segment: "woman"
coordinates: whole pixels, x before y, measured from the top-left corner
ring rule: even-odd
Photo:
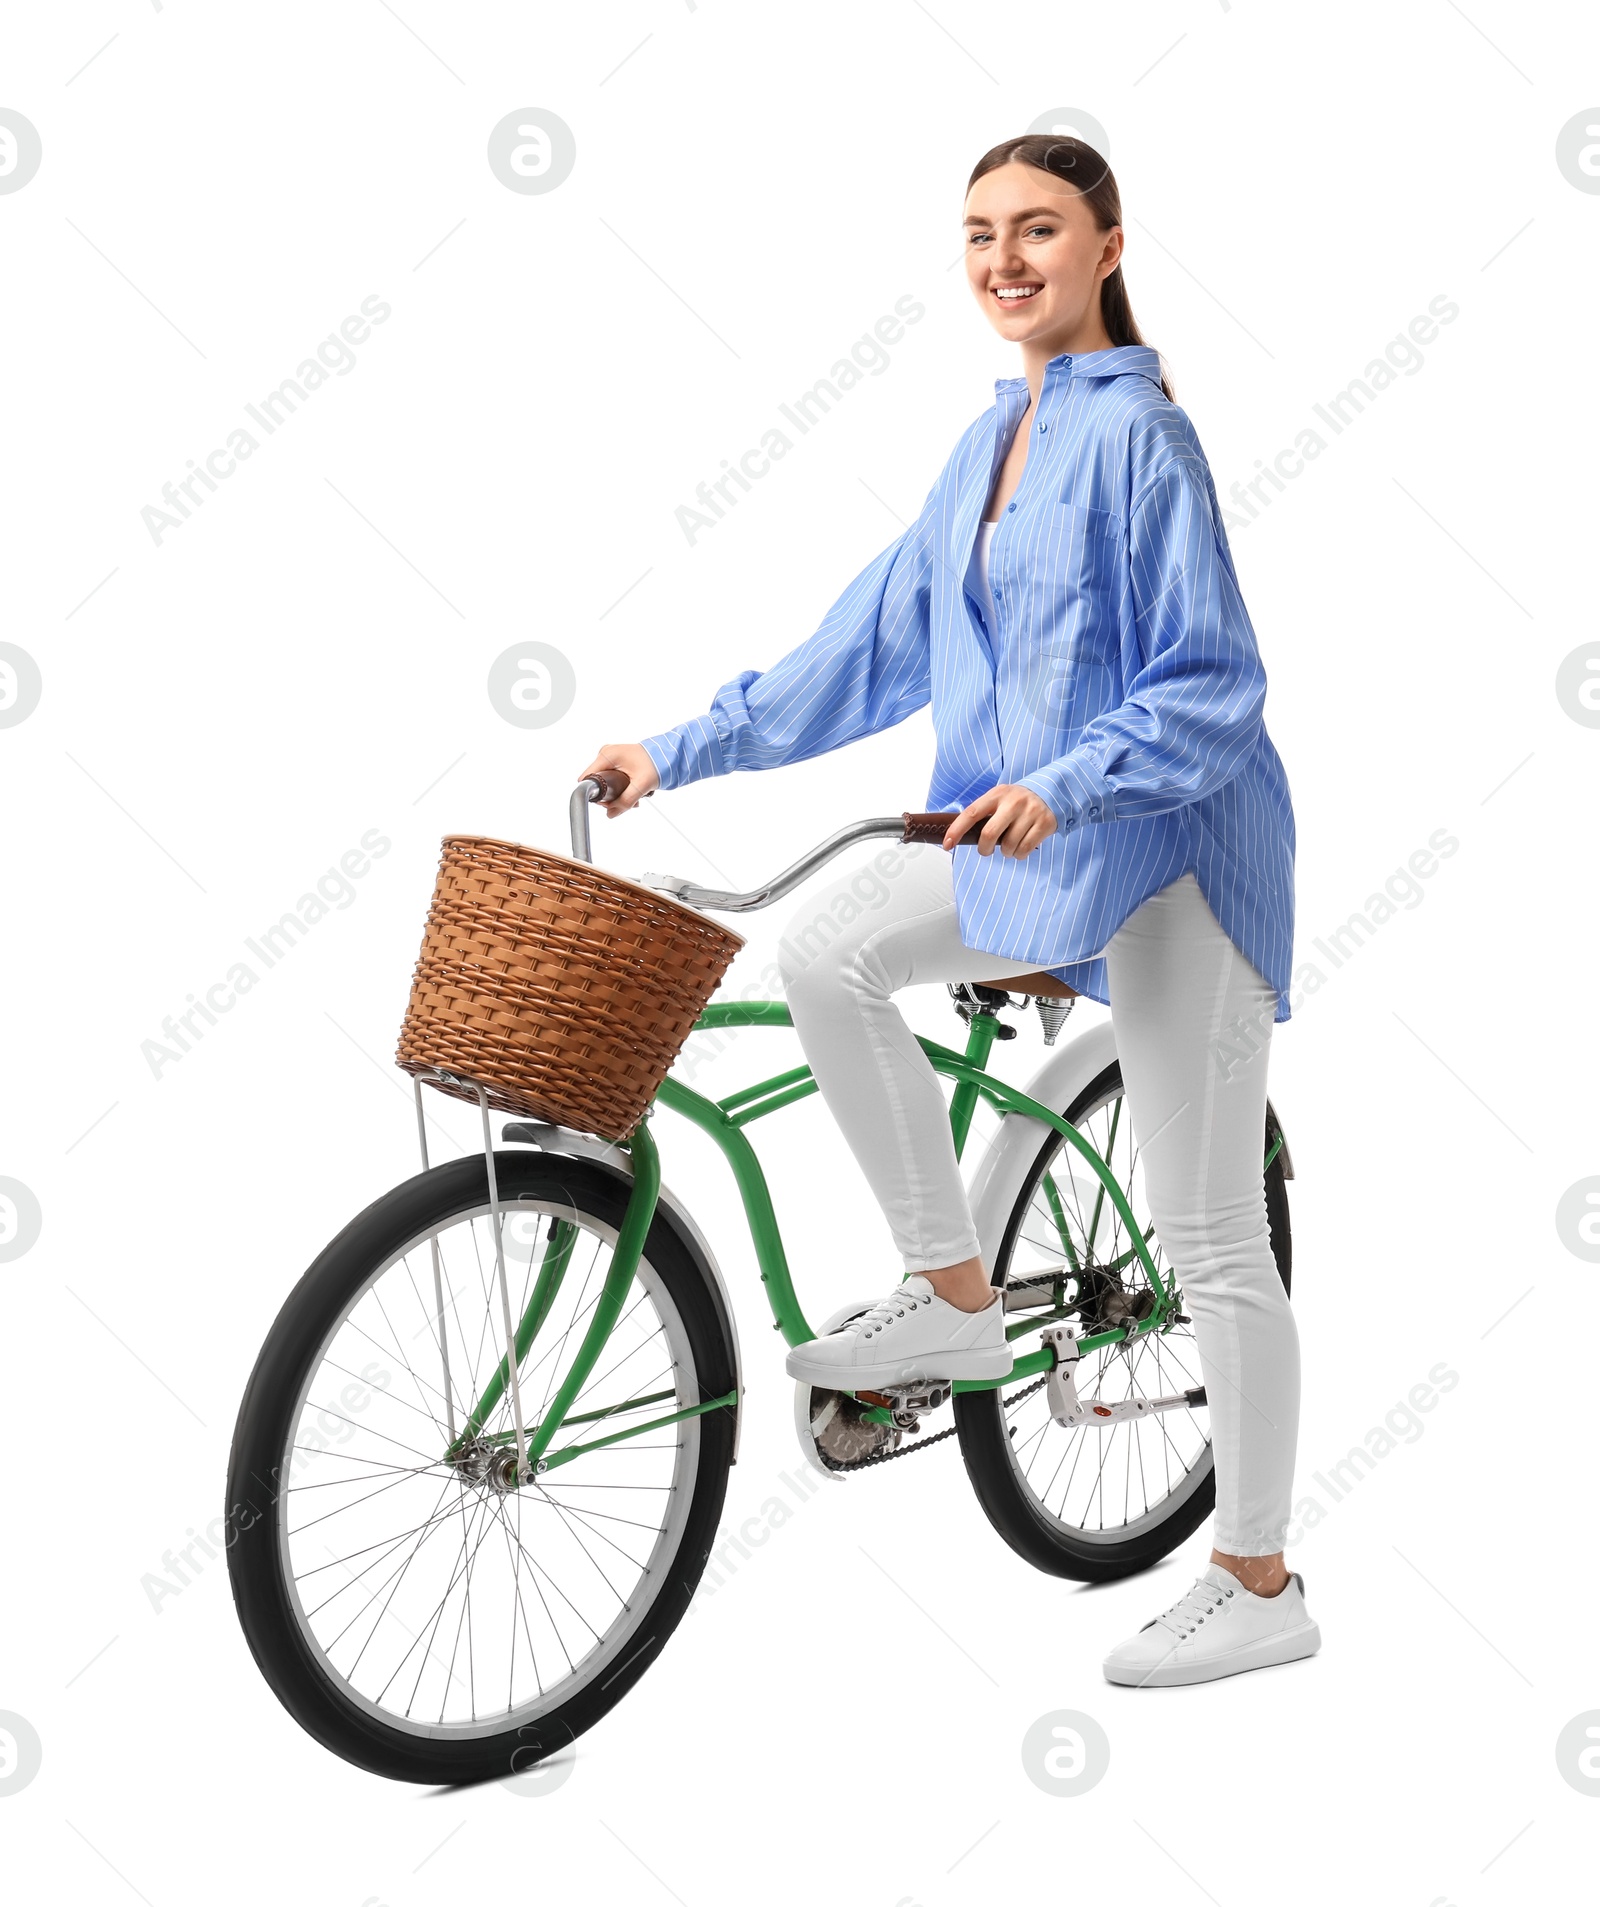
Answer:
[[[1109,1005],[1151,1213],[1193,1318],[1211,1415],[1216,1481],[1215,1549],[1195,1588],[1106,1658],[1107,1679],[1146,1687],[1200,1681],[1313,1654],[1321,1638],[1283,1558],[1298,1417],[1297,1333],[1270,1251],[1261,1166],[1271,1023],[1289,1018],[1295,824],[1283,767],[1261,721],[1266,683],[1201,446],[1134,323],[1123,282],[1119,190],[1104,160],[1082,141],[1030,135],[994,147],[973,170],[965,206],[968,282],[999,335],[1020,346],[1024,376],[998,382],[996,402],[963,435],[915,525],[856,578],[812,637],[763,673],[748,670],[718,692],[710,713],[638,744],[607,746],[589,767],[625,770],[629,786],[608,813],[702,776],[793,763],[886,728],[931,702],[938,746],[928,806],[960,810],[944,849],[981,821],[977,853],[922,852],[886,899],[808,959],[791,930],[783,967],[794,1024],[821,1091],[885,1211],[909,1276],[860,1321],[790,1352],[789,1373],[821,1387],[851,1390],[912,1377],[1002,1376],[1012,1368],[1001,1301],[982,1263],[938,1080],[890,997],[912,983],[1007,980],[1042,970]],[[1248,1060],[1224,1036],[1239,1018],[1257,1030]]]

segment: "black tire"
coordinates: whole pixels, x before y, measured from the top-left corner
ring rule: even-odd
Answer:
[[[608,1630],[578,1659],[563,1700],[540,1683],[540,1701],[480,1718],[474,1685],[471,1718],[446,1728],[374,1710],[329,1663],[294,1585],[289,1497],[302,1486],[344,1490],[345,1482],[278,1488],[306,1459],[290,1456],[314,1408],[310,1388],[352,1316],[391,1271],[410,1263],[407,1246],[427,1257],[429,1233],[470,1243],[488,1200],[484,1160],[476,1155],[425,1172],[378,1199],[326,1247],[288,1297],[263,1347],[239,1411],[228,1475],[229,1569],[236,1609],[256,1664],[288,1711],[324,1747],[376,1775],[430,1784],[472,1782],[519,1773],[569,1744],[615,1706],[654,1662],[691,1602],[715,1536],[734,1448],[735,1410],[716,1409],[657,1433],[672,1456],[659,1533],[634,1540],[655,1545],[637,1566],[637,1585]],[[658,1212],[630,1298],[659,1319],[679,1399],[703,1401],[735,1390],[737,1355],[710,1276],[667,1213]],[[540,1153],[503,1151],[495,1155],[501,1204],[554,1217],[557,1212],[595,1223],[596,1255],[623,1222],[627,1184],[598,1164]],[[558,1523],[529,1516],[529,1530],[587,1528],[588,1512],[570,1509],[579,1498],[543,1495]],[[537,1588],[536,1563],[521,1541],[523,1505],[538,1483],[518,1494],[516,1531],[505,1547],[530,1556],[526,1583]],[[444,1493],[488,1489],[436,1459]],[[454,1496],[417,1542],[418,1552],[439,1527],[454,1540]],[[509,1514],[490,1501],[472,1555]],[[465,1608],[474,1580],[463,1533],[462,1599]],[[599,1456],[584,1456],[551,1476],[580,1473]],[[420,1466],[410,1465],[401,1483],[424,1482]],[[382,1390],[383,1403],[398,1406],[401,1393]],[[514,1615],[510,1644],[513,1671],[518,1643]],[[515,1558],[518,1611],[524,1578]],[[477,1567],[487,1576],[493,1554]]]
[[[957,1393],[954,1413],[967,1474],[992,1526],[1017,1553],[1044,1572],[1077,1581],[1111,1581],[1148,1569],[1193,1533],[1214,1509],[1215,1483],[1209,1440],[1178,1488],[1130,1526],[1125,1538],[1099,1531],[1091,1535],[1050,1513],[1026,1482],[1014,1451],[1014,1418],[1031,1393],[1043,1410],[1042,1391],[1036,1382],[1003,1390]],[[1068,1142],[1052,1133],[1041,1147],[1012,1211],[993,1274],[996,1284],[1010,1276],[1019,1236],[1048,1170]],[[1281,1146],[1263,1176],[1272,1251],[1286,1293],[1291,1285],[1290,1220]],[[1063,1116],[1077,1126],[1122,1094],[1121,1068],[1115,1061],[1084,1089]],[[1277,1119],[1269,1102],[1263,1155],[1281,1135]],[[1103,1437],[1105,1432],[1055,1430],[1056,1437]],[[1080,1390],[1092,1395],[1093,1385],[1080,1378]],[[1019,1355],[1029,1347],[1020,1339]]]

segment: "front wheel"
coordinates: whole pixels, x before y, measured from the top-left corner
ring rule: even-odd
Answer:
[[[1079,1581],[1108,1581],[1147,1569],[1191,1534],[1214,1508],[1215,1481],[1205,1406],[1121,1420],[1108,1430],[1060,1428],[1049,1415],[1044,1378],[1002,1389],[957,1393],[954,1411],[967,1473],[991,1523],[1012,1548],[1040,1570]],[[1148,1314],[1153,1295],[1141,1263],[1101,1183],[1062,1134],[1051,1131],[1029,1170],[1005,1230],[994,1275],[1007,1286],[1008,1322],[1067,1315],[1091,1332]],[[1081,1396],[1108,1400],[1176,1395],[1203,1384],[1191,1325],[1179,1324],[1084,1356],[1076,1378]],[[1117,1178],[1159,1273],[1169,1276],[1143,1194],[1142,1172],[1117,1062],[1110,1064],[1062,1115],[1088,1139]],[[1286,1293],[1291,1269],[1289,1212],[1280,1147],[1263,1174],[1271,1248]],[[1278,1123],[1269,1105],[1263,1153],[1272,1150]]]
[[[594,1725],[650,1667],[690,1603],[714,1537],[733,1451],[734,1409],[725,1406],[610,1443],[601,1438],[734,1391],[735,1353],[706,1277],[679,1234],[658,1214],[617,1324],[545,1455],[597,1443],[517,1488],[509,1386],[496,1386],[506,1341],[484,1161],[480,1155],[427,1171],[376,1201],[325,1249],[287,1299],[258,1360],[239,1413],[229,1468],[230,1572],[237,1611],[258,1666],[285,1707],[325,1747],[375,1774],[428,1783],[469,1782],[523,1771]],[[496,1154],[509,1294],[518,1329],[520,1393],[526,1423],[558,1392],[605,1278],[627,1203],[627,1185],[591,1162],[521,1152]]]

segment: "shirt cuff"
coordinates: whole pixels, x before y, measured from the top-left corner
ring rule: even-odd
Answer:
[[[1045,802],[1055,816],[1061,833],[1082,825],[1114,820],[1114,805],[1110,787],[1096,771],[1080,758],[1069,754],[1022,779],[1017,785],[1028,789]]]
[[[662,790],[670,790],[696,780],[726,772],[720,734],[712,715],[706,714],[692,719],[674,728],[643,740],[641,744],[656,767]]]

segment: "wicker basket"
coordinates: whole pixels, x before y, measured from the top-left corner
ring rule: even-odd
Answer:
[[[661,894],[555,853],[476,836],[445,836],[442,860],[399,1044],[397,1064],[412,1074],[436,1067],[483,1085],[491,1107],[614,1139],[627,1138],[654,1097],[702,1009],[743,943],[741,937]],[[475,1093],[442,1085],[440,1089],[477,1103]]]

